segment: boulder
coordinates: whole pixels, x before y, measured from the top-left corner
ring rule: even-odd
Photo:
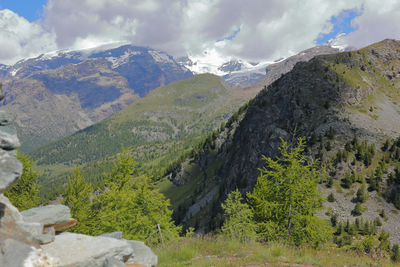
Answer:
[[[122,239],[122,232],[120,231],[115,231],[117,232],[106,233],[99,236],[108,237],[109,237],[117,239]]]
[[[53,224],[47,225],[44,227],[44,231],[48,231],[51,227],[52,228],[56,231],[61,231],[67,229],[76,225],[78,220],[71,218],[66,222],[65,222],[57,224]]]
[[[34,237],[41,245],[50,243],[54,241],[55,240],[55,236],[50,234],[37,234],[39,235],[35,235]]]
[[[134,258],[129,260],[126,263],[128,267],[130,263],[132,265],[130,266],[135,266],[134,264],[145,267],[149,267],[156,266],[158,262],[158,258],[149,247],[144,244],[144,242],[132,240],[127,240],[127,241],[135,252],[135,254]]]
[[[22,172],[22,164],[17,160],[15,156],[15,152],[9,151],[0,150],[0,194],[3,193],[16,182],[17,178],[21,176]]]
[[[4,195],[0,195],[0,266],[14,267],[14,266],[18,267],[23,266],[23,262],[24,260],[34,248],[38,248],[39,244],[33,236],[28,232],[21,228],[18,224],[22,218],[18,211],[8,200]]]
[[[53,257],[58,258],[60,263],[59,267],[68,266],[87,266],[100,267],[105,266],[107,258],[113,258],[121,262],[125,262],[135,257],[134,251],[130,243],[125,240],[120,240],[112,238],[99,236],[95,237],[65,232],[59,235],[56,235],[54,242],[42,246],[44,252]]]
[[[19,226],[27,232],[28,232],[34,236],[39,235],[43,233],[43,224],[41,223],[32,223],[21,221],[17,221],[18,226]]]
[[[10,116],[3,110],[0,110],[0,126],[4,126],[9,124],[11,119],[10,120]]]
[[[14,239],[8,238],[9,239],[1,240],[0,243],[1,250],[0,257],[0,266],[9,267],[20,267],[25,266],[24,264],[25,260],[33,250],[32,246],[28,244]]]
[[[71,217],[70,210],[67,206],[61,205],[48,205],[46,206],[38,207],[23,211],[21,213],[25,222],[33,222],[42,223],[46,227],[50,226],[57,225],[69,224]]]
[[[20,143],[17,136],[16,131],[10,128],[4,126],[0,126],[0,148],[1,148],[5,150],[13,150],[19,147],[20,145]]]
[[[112,257],[107,257],[102,267],[126,267],[125,263],[123,263],[123,262],[116,259]]]

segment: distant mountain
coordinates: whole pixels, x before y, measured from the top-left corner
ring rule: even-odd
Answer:
[[[202,138],[217,128],[231,116],[235,110],[255,95],[257,90],[244,90],[233,87],[226,83],[220,77],[210,74],[201,74],[189,79],[173,83],[167,86],[159,87],[121,111],[100,122],[69,136],[43,146],[29,153],[41,169],[51,169],[51,166],[64,166],[65,170],[72,168],[76,165],[95,164],[113,156],[120,151],[122,147],[131,147],[139,164],[138,169],[150,171],[155,170],[161,175],[172,161],[176,160],[188,149]],[[44,175],[53,181],[57,178],[57,174],[48,172]],[[91,173],[100,171],[98,167]],[[48,179],[42,183],[48,183]]]
[[[75,51],[59,51],[42,55],[38,57],[22,60],[11,66],[0,65],[0,77],[3,84],[6,97],[3,104],[5,109],[15,116],[13,125],[18,131],[22,145],[21,149],[26,151],[53,140],[55,140],[73,133],[105,118],[149,93],[153,89],[172,82],[189,78],[193,76],[192,72],[176,62],[173,58],[164,52],[148,48],[129,45],[125,45],[118,47],[102,47],[94,49]]]
[[[286,59],[282,58],[273,62],[266,61],[262,62],[249,62],[237,59],[232,59],[220,64],[221,58],[213,59],[211,56],[206,58],[196,58],[184,57],[177,59],[178,63],[186,67],[195,73],[212,73],[224,77],[225,80],[232,85],[238,87],[243,88],[255,86],[262,88],[265,84],[269,84],[278,78],[283,74],[291,70],[296,63],[302,61],[307,61],[317,55],[336,53],[344,49],[336,45],[333,42],[327,45],[318,46],[302,51],[299,53]]]
[[[400,180],[399,176],[400,160],[400,47],[400,41],[385,40],[359,50],[318,56],[307,62],[297,63],[292,70],[265,88],[252,100],[227,121],[226,127],[198,147],[202,148],[173,169],[169,178],[176,184],[165,191],[174,206],[177,221],[188,226],[195,226],[201,231],[208,231],[221,225],[222,220],[220,204],[224,201],[228,193],[237,188],[243,192],[251,190],[256,183],[260,168],[265,164],[262,155],[273,158],[279,154],[280,137],[293,144],[298,137],[307,137],[307,157],[319,157],[327,168],[330,177],[328,181],[321,181],[320,187],[325,197],[332,193],[336,200],[326,203],[319,216],[329,218],[328,214],[335,215],[339,222],[354,221],[357,216],[363,220],[372,222],[384,214],[385,221],[378,227],[378,233],[382,230],[391,235],[390,240],[396,243],[400,241],[397,228],[400,217]],[[356,215],[352,212],[358,200],[356,193],[364,180],[367,184],[369,198],[363,205],[362,216]]]

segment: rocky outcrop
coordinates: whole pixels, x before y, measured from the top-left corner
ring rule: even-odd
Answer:
[[[123,240],[121,232],[111,233],[96,237],[79,234],[57,232],[73,226],[78,222],[71,217],[70,209],[63,205],[51,205],[34,208],[21,212],[2,194],[22,175],[22,165],[16,158],[16,154],[14,150],[19,144],[16,134],[6,129],[4,125],[10,122],[5,112],[0,112],[0,267],[11,267],[79,267],[146,266],[157,266],[157,256],[143,242]]]

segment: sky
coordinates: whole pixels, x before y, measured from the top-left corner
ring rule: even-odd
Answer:
[[[324,44],[330,40],[352,47],[359,48],[386,38],[400,39],[400,0],[247,0],[59,0],[0,0],[0,63],[12,64],[21,59],[61,49],[83,49],[120,41],[129,42],[135,45],[146,46],[165,51],[174,56],[188,55],[199,58],[210,58],[224,60],[235,58],[255,62],[273,60],[289,56],[316,45]]]

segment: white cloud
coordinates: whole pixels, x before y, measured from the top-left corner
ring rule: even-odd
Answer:
[[[400,39],[400,1],[396,0],[367,0],[363,6],[363,14],[353,20],[353,26],[357,28],[356,31],[347,35],[343,38],[345,42],[351,46],[359,48],[387,38],[394,39]]]
[[[210,51],[220,59],[232,57],[256,61],[261,60],[272,60],[290,55],[315,45],[315,41],[320,34],[330,32],[333,26],[330,21],[331,17],[339,15],[343,10],[353,9],[362,10],[362,14],[354,19],[353,24],[359,28],[356,32],[349,34],[342,39],[350,45],[359,47],[386,38],[400,38],[400,2],[396,0],[338,0],[334,1],[318,0],[254,0],[250,1],[236,0],[65,0],[48,0],[43,13],[43,21],[31,23],[11,12],[3,9],[0,13],[0,62],[42,52],[44,50],[71,48],[76,49],[89,47],[114,41],[129,41],[136,45],[148,46],[163,50],[177,56],[188,53],[193,56],[203,56],[205,51]],[[240,28],[240,31],[233,40],[215,41],[228,36]],[[5,18],[6,15],[13,18]]]
[[[0,10],[0,62],[4,64],[12,63],[20,59],[37,55],[52,50],[56,49],[55,37],[52,33],[46,32],[38,23],[31,23],[24,18],[7,9]]]

